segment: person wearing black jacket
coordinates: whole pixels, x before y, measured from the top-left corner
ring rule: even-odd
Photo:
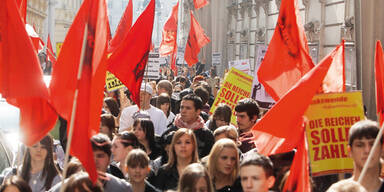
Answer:
[[[185,128],[193,130],[197,140],[199,157],[201,158],[208,155],[214,143],[214,138],[212,132],[205,126],[205,122],[200,115],[202,107],[202,102],[201,98],[194,94],[189,94],[184,96],[181,102],[180,113],[176,116],[173,124],[169,126],[167,130],[162,134],[164,135],[172,131],[176,131],[180,128]]]

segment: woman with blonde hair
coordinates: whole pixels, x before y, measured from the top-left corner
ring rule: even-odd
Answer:
[[[178,192],[212,192],[214,191],[210,177],[207,171],[204,166],[199,163],[194,163],[187,166],[180,177],[180,180],[178,188]]]
[[[199,161],[198,157],[197,145],[196,138],[192,130],[184,128],[179,128],[175,133],[172,140],[168,154],[168,162],[159,169],[156,177],[153,184],[159,189],[163,191],[170,189],[176,189],[178,184],[179,178],[181,174],[185,167],[192,163],[195,163]]]
[[[208,157],[207,167],[210,175],[211,175],[213,184],[215,191],[221,192],[222,191],[242,191],[240,180],[238,179],[239,163],[239,159],[238,150],[237,146],[234,141],[226,138],[224,138],[217,141],[214,145]]]

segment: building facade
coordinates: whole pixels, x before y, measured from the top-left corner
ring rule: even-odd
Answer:
[[[47,15],[46,11],[48,7],[48,3],[47,0],[28,0],[27,3],[27,18],[26,16],[27,23],[33,26],[34,26],[35,30],[40,37],[43,35],[44,31],[44,22],[47,17]]]

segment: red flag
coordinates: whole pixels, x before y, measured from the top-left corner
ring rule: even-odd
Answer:
[[[159,48],[159,52],[161,56],[165,56],[174,53],[177,46],[176,47],[177,41],[177,35],[178,15],[178,9],[179,3],[177,3],[173,8],[170,16],[164,26],[162,34],[162,41]]]
[[[151,0],[149,4],[134,24],[124,40],[125,43],[120,46],[112,53],[108,59],[108,70],[116,76],[131,92],[133,101],[140,107],[140,99],[139,95],[140,91],[140,88],[148,58],[148,56],[150,49],[152,35],[154,16],[155,4],[154,0]]]
[[[312,98],[320,87],[323,80],[328,71],[333,59],[342,48],[342,45],[340,45],[317,65],[312,69],[293,86],[269,111],[260,121],[256,123],[252,129],[255,137],[255,143],[260,153],[267,155],[278,153],[287,152],[296,147],[304,131],[302,117],[312,100]]]
[[[196,10],[201,8],[205,6],[209,3],[207,0],[193,0],[194,4],[194,6]]]
[[[198,62],[198,55],[200,51],[200,49],[210,42],[210,40],[205,34],[203,29],[197,21],[194,16],[192,12],[193,11],[190,11],[191,23],[191,25],[187,43],[186,46],[184,57],[186,62],[187,62],[189,67],[190,67]]]
[[[173,71],[175,76],[177,76],[178,71],[177,68],[176,64],[177,56],[177,46],[175,42],[175,46],[174,50],[170,56],[170,58],[171,70]]]
[[[51,64],[55,64],[56,63],[56,59],[52,48],[52,45],[49,34],[48,33],[47,46],[47,53],[48,59],[53,63]]]
[[[25,29],[25,25],[18,10],[18,8],[14,0],[5,0],[0,5],[0,44],[2,48],[0,48],[1,53],[0,62],[0,92],[5,99],[11,104],[20,108],[20,130],[23,137],[23,141],[26,145],[30,146],[41,140],[55,124],[57,119],[56,113],[48,103],[49,95],[48,90],[43,80],[43,73],[38,60],[37,55],[33,47],[32,42]],[[22,50],[22,56],[20,56],[20,50]]]
[[[27,7],[27,0],[16,0],[17,2],[18,7],[19,11],[24,23],[26,23]]]
[[[379,40],[376,42],[375,61],[375,66],[376,94],[377,114],[379,118],[380,124],[381,125],[383,124],[384,118],[384,58],[383,49],[380,41]]]
[[[324,93],[337,92],[344,92],[345,90],[345,69],[344,48],[344,41],[345,43],[344,39],[341,44],[342,46],[336,54],[331,65],[329,70],[323,82],[322,89]]]
[[[290,169],[290,173],[286,182],[284,186],[283,192],[310,192],[311,190],[310,180],[309,175],[309,170],[308,151],[305,133],[303,132],[301,140],[297,148],[297,150]]]
[[[109,53],[114,51],[119,45],[125,43],[123,40],[125,39],[132,25],[133,11],[133,5],[132,1],[134,0],[129,0],[128,4],[122,17],[117,28],[114,36],[110,42],[109,44],[108,51]]]
[[[75,90],[78,90],[77,106],[76,107],[73,133],[70,153],[79,159],[92,180],[96,182],[97,176],[90,138],[99,131],[100,114],[103,101],[103,92],[105,83],[106,67],[107,40],[108,36],[107,31],[107,12],[105,0],[85,0],[75,18],[69,30],[64,42],[57,62],[53,69],[51,86],[52,102],[58,113],[69,122],[71,122],[71,116],[73,105]],[[79,69],[80,62],[83,62],[83,67]],[[81,54],[84,51],[83,60],[81,61]],[[86,31],[86,39],[83,38]],[[83,43],[85,40],[85,45],[83,50]],[[80,80],[77,79],[80,72]]]
[[[307,42],[303,28],[299,23],[299,17],[297,5],[297,0],[282,0],[277,24],[264,59],[261,64],[258,71],[258,78],[265,88],[268,94],[276,101],[277,101],[305,74],[314,66],[308,52]]]

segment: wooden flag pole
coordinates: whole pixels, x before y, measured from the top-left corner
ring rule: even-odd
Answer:
[[[68,141],[66,147],[66,151],[64,163],[64,167],[60,192],[64,192],[65,187],[66,183],[64,183],[64,181],[67,175],[68,165],[68,161],[69,157],[70,149],[73,133],[74,126],[75,116],[77,105],[78,92],[78,88],[77,87],[74,94],[74,98],[71,116],[70,127],[68,135]],[[79,69],[78,67],[77,81],[79,81],[81,77],[84,60],[86,44],[87,43],[87,39],[88,27],[86,22],[85,24],[82,48],[80,58]]]

